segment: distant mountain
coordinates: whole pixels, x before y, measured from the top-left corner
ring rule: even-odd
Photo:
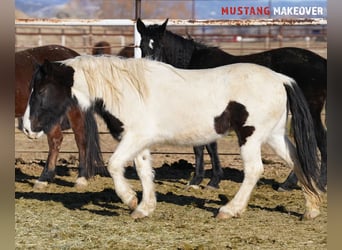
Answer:
[[[15,10],[15,18],[30,18],[30,16],[29,16],[20,10],[16,9]]]
[[[85,18],[83,19],[92,18],[108,19],[115,18],[119,19],[122,18],[135,18],[135,2],[126,0],[15,0],[15,7],[30,16],[34,18]],[[182,19],[191,18],[191,1],[142,1],[142,7],[141,18],[184,18]]]
[[[70,1],[68,0],[15,0],[15,8],[19,10],[30,16],[43,18],[44,17],[54,17],[62,7]]]
[[[21,0],[15,0],[15,5],[16,9],[20,10],[28,15],[32,17],[39,18],[92,18],[96,18],[99,7],[102,1],[82,0]]]
[[[41,9],[48,7],[52,7],[57,5],[63,5],[70,1],[68,0],[15,0],[15,5],[16,9],[20,10],[28,14],[31,14]]]

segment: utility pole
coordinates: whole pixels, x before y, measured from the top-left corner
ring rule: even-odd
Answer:
[[[134,29],[134,57],[137,58],[141,58],[141,51],[139,47],[141,38],[140,34],[137,30],[136,24],[135,22]],[[136,20],[141,17],[141,0],[135,0],[135,20]]]

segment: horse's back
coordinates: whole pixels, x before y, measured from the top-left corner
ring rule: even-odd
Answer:
[[[231,100],[237,101],[247,105],[254,105],[259,102],[265,105],[273,103],[276,107],[278,102],[285,103],[287,98],[275,100],[274,96],[281,96],[286,97],[285,89],[283,85],[294,80],[282,74],[273,71],[266,67],[254,64],[246,63],[240,63],[222,66],[211,69],[192,70],[178,69],[171,66],[158,63],[153,70],[149,69],[146,73],[146,81],[150,89],[159,100],[159,102],[164,102],[173,109],[177,107],[181,110],[183,99],[191,107],[205,110],[210,108],[209,103],[214,103],[217,109],[223,111]],[[155,75],[161,75],[157,79]]]
[[[66,47],[58,45],[45,45],[47,46],[43,46],[32,48],[27,50],[27,52],[31,54],[39,63],[43,63],[45,59],[49,60],[50,61],[56,61],[63,60],[74,57],[78,56],[80,54],[75,51]]]

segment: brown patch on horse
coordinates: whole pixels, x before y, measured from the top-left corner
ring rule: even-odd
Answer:
[[[246,143],[246,138],[252,135],[255,129],[255,126],[244,126],[249,114],[246,109],[244,105],[234,101],[231,101],[223,112],[220,116],[215,117],[214,121],[215,129],[218,134],[222,134],[226,133],[229,129],[233,129],[236,133],[238,137],[240,147],[241,146]]]

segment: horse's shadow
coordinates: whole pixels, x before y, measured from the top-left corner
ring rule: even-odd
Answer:
[[[41,201],[51,201],[63,204],[63,206],[71,210],[76,210],[89,211],[89,212],[106,216],[116,216],[119,214],[113,211],[120,208],[112,203],[121,202],[119,198],[112,189],[105,189],[99,192],[76,192],[60,193],[56,193],[36,192],[38,191],[30,192],[15,192],[15,199],[20,199],[20,198],[36,200]],[[89,204],[93,204],[93,205],[101,207],[101,210],[99,210],[86,208],[84,207]]]
[[[15,168],[15,182],[20,183],[25,183],[31,185],[33,181],[37,180],[39,177],[29,174],[25,173],[19,168]],[[65,176],[70,176],[70,171],[75,171],[79,170],[75,167],[73,167],[67,166],[63,164],[64,165],[56,165],[56,176],[62,177]],[[72,187],[76,184],[75,183],[59,178],[55,178],[52,182],[58,185],[68,187]],[[42,161],[37,163],[42,169],[41,168],[42,172],[46,161]]]
[[[79,192],[57,193],[50,193],[34,191],[26,192],[15,192],[15,198],[18,199],[22,198],[27,199],[32,199],[42,201],[52,201],[62,203],[64,207],[73,210],[77,210],[88,211],[92,213],[107,216],[119,216],[115,210],[120,208],[112,203],[121,203],[120,199],[112,189],[107,188],[99,192]],[[158,192],[156,193],[158,202],[163,202],[175,204],[181,206],[186,206],[190,205],[210,212],[215,216],[219,210],[205,204],[214,204],[220,206],[226,204],[229,200],[225,195],[221,194],[218,195],[219,200],[215,200],[199,198],[192,195],[181,195],[168,192],[165,194]],[[194,171],[193,165],[183,160],[170,164],[164,164],[159,168],[155,168],[155,178],[156,182],[161,181],[180,182],[181,179],[189,180]],[[239,183],[243,181],[244,175],[242,170],[227,167],[223,168],[224,174],[224,180],[228,180]],[[19,168],[15,168],[15,181],[18,182],[31,184],[38,177],[24,173]],[[262,207],[250,204],[249,207],[253,209],[260,209],[275,212],[279,212],[289,214],[300,217],[301,215],[294,212],[287,211],[284,207],[278,206],[274,208]],[[129,179],[139,179],[133,166],[126,167],[125,177]],[[70,176],[70,167],[62,165],[57,167],[57,175],[62,176]],[[55,178],[54,183],[58,185],[72,187],[74,183],[66,181],[60,178]],[[259,182],[259,185],[269,185],[273,186],[279,183],[271,179],[262,178]],[[86,207],[89,203],[102,208],[98,210],[87,208]],[[205,170],[205,178],[210,178],[211,174],[211,170]],[[142,192],[137,192],[138,199],[141,200],[142,196]]]
[[[162,166],[155,169],[155,180],[160,181],[167,180],[165,181],[177,182],[181,179],[190,180],[194,173],[195,169],[192,164],[184,160],[180,160],[169,164],[164,163]],[[244,176],[243,171],[228,167],[224,167],[226,168],[222,168],[223,172],[223,176],[222,180],[229,180],[235,182],[242,183]],[[213,170],[209,169],[205,171],[204,179],[211,178]]]
[[[194,173],[195,169],[192,164],[184,160],[179,160],[178,162],[174,162],[170,165],[171,164],[164,164],[160,167],[155,169],[155,181],[162,181],[164,180],[174,182],[178,182],[182,179],[189,180],[191,179]],[[244,174],[243,170],[239,170],[235,168],[225,167],[221,169],[223,170],[223,175],[222,180],[226,180],[238,183],[242,183],[244,178]],[[273,179],[261,178],[258,183],[258,185],[268,185],[273,187],[276,191],[280,184],[280,183]],[[126,178],[131,178],[138,179],[138,178],[133,167],[129,167],[126,171]],[[204,186],[206,179],[210,179],[212,175],[212,169],[206,169],[203,182]],[[267,161],[265,164],[269,164]]]

